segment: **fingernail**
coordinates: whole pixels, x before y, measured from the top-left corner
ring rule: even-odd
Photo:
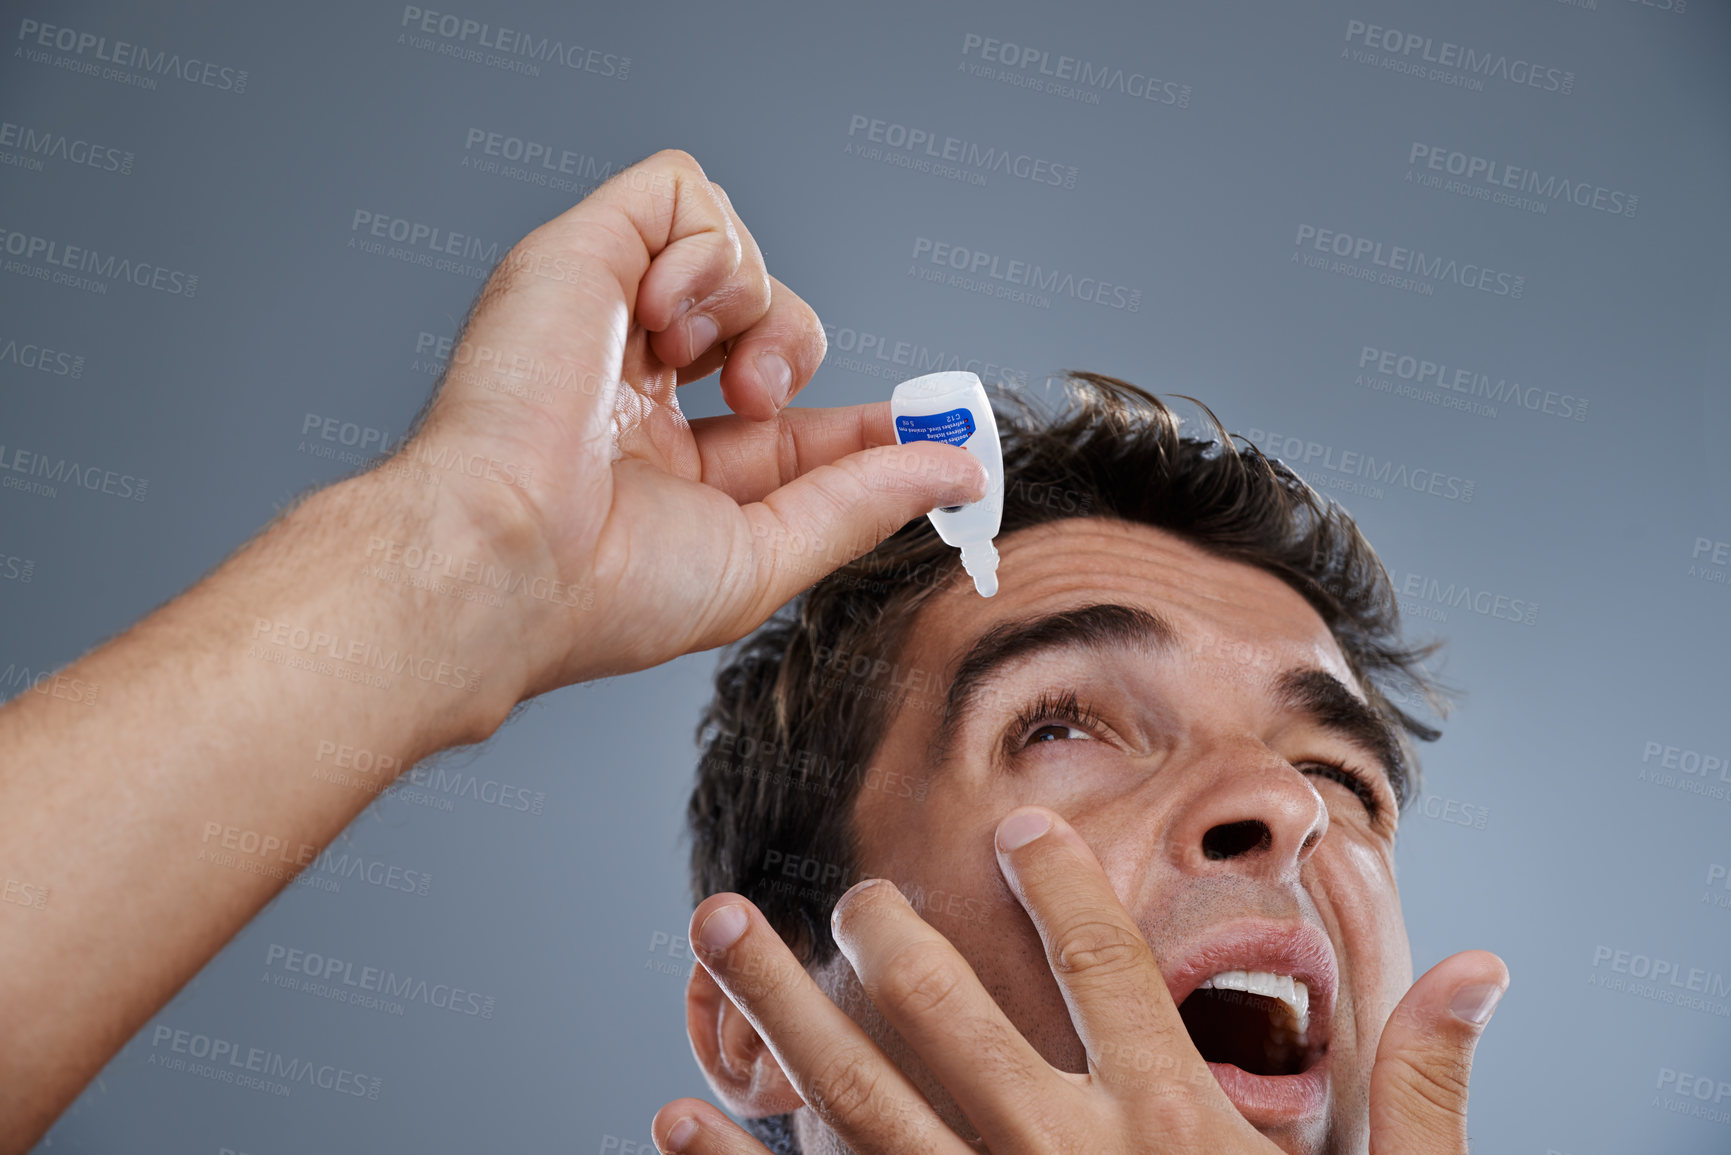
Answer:
[[[939,499],[941,504],[946,505],[971,503],[980,500],[984,497],[988,482],[984,468],[977,465],[961,470],[956,476],[946,479],[953,481],[950,487]]]
[[[840,896],[832,908],[830,918],[832,934],[845,955],[853,959],[853,949],[845,932],[845,922],[851,910],[851,905],[856,895],[869,889],[880,887],[889,888],[884,892],[886,899],[890,894],[906,903],[906,897],[894,883],[882,878],[869,878],[856,883]]]
[[[1043,835],[1051,828],[1051,817],[1043,812],[1034,811],[1015,814],[1003,821],[997,829],[997,846],[1003,851],[1014,851]]]
[[[689,322],[688,329],[689,339],[691,343],[691,357],[694,359],[710,348],[714,343],[718,335],[718,325],[712,317],[705,314],[696,317]]]
[[[694,1119],[687,1117],[682,1119],[672,1127],[668,1134],[667,1139],[669,1146],[675,1149],[682,1149],[698,1129],[698,1124]]]
[[[1497,984],[1470,984],[1456,991],[1450,1003],[1450,1011],[1457,1017],[1475,1025],[1482,1025],[1490,1018],[1503,992]]]
[[[836,902],[835,909],[842,910],[856,893],[878,886],[890,886],[892,890],[896,889],[888,880],[880,878],[868,878],[850,887]],[[899,895],[899,890],[895,891]]]
[[[792,371],[786,360],[779,355],[771,352],[764,352],[757,357],[756,364],[761,379],[776,409],[785,407],[792,385]]]
[[[682,320],[695,304],[695,298],[688,297],[681,300],[674,309],[671,320],[669,325],[676,324]]]
[[[744,907],[739,904],[730,904],[711,913],[700,926],[698,936],[702,945],[710,952],[719,952],[731,947],[743,934],[749,923],[749,918]]]

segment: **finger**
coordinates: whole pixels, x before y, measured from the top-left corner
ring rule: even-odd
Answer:
[[[721,368],[720,384],[724,400],[737,413],[750,415],[753,420],[764,420],[784,407],[812,378],[827,352],[827,338],[814,310],[776,278],[769,277],[771,296],[767,310],[742,332],[715,342],[705,353],[679,369],[677,380],[681,386],[704,378]],[[767,398],[770,407],[765,411],[761,398]]]
[[[667,365],[685,366],[718,343],[748,327],[767,310],[771,295],[768,275],[756,242],[727,207],[712,183],[705,188],[707,199],[701,215],[710,228],[686,237],[665,252],[670,266],[665,274],[653,267],[645,278],[637,318],[650,333],[650,347]],[[672,301],[665,324],[656,324],[657,311],[647,306],[648,295],[661,296],[663,282],[677,284],[686,295]]]
[[[983,498],[988,483],[979,459],[960,447],[925,441],[901,446],[883,446],[854,453],[813,469],[742,509],[749,528],[755,568],[746,615],[759,622],[813,582],[867,552],[913,518],[938,506],[969,503]]]
[[[749,416],[761,414],[760,398],[767,398],[773,407],[768,416],[781,409],[810,379],[824,359],[828,342],[815,311],[805,301],[774,277],[768,277],[771,293],[768,309],[734,338],[720,378],[723,397],[734,411]]]
[[[829,408],[787,407],[769,421],[754,421],[732,414],[692,420],[690,427],[700,455],[700,480],[742,503],[757,501],[810,470],[862,450],[896,443],[889,401]]]
[[[754,419],[765,419],[781,408],[804,387],[823,360],[828,342],[814,309],[779,280],[766,274],[770,297],[767,312],[756,316],[746,313],[738,327],[718,315],[721,340],[730,346],[720,380],[723,396],[731,408]],[[759,270],[765,266],[761,251],[721,185],[712,182],[713,190],[731,217],[744,245],[743,265]]]
[[[727,219],[727,233],[734,241],[738,260],[728,275],[707,297],[687,298],[677,303],[671,324],[663,331],[651,333],[650,348],[669,365],[685,366],[723,342],[729,346],[720,382],[724,399],[734,411],[758,420],[769,419],[808,378],[822,359],[827,344],[815,314],[804,301],[767,273],[760,249],[719,185],[711,183],[710,190]]]
[[[1000,868],[1040,933],[1052,971],[1068,1005],[1073,1024],[1086,1049],[1091,1067],[1110,1084],[1158,1079],[1189,1082],[1202,1089],[1216,1086],[1180,1017],[1155,956],[1115,892],[1093,852],[1067,822],[1043,807],[1015,810],[999,824],[996,840]]]
[[[861,883],[842,897],[831,916],[835,938],[876,1007],[942,1083],[993,1151],[1037,1149],[1043,1136],[1026,1125],[1028,1103],[1043,1103],[1040,1118],[1062,1117],[1080,1088],[1053,1069],[1008,1019],[954,945],[919,916],[894,885],[881,879]]]
[[[827,997],[752,904],[738,895],[724,894],[707,898],[693,914],[690,940],[704,966],[758,1032],[806,1103],[857,1152],[929,1151],[947,1155],[969,1155],[969,1148],[942,1123],[918,1090],[848,1015]]]
[[[742,252],[730,214],[695,160],[679,150],[664,150],[615,174],[588,198],[530,232],[507,253],[486,283],[465,326],[461,342],[477,370],[446,380],[439,406],[447,410],[484,395],[497,375],[508,381],[521,349],[545,349],[556,338],[559,373],[575,373],[586,387],[570,391],[577,407],[572,444],[609,447],[620,373],[632,321],[654,331],[667,328],[681,299],[709,297],[739,268]]]
[[[1436,964],[1411,987],[1384,1027],[1371,1077],[1370,1098],[1370,1149],[1373,1155],[1460,1155],[1467,1151],[1467,1095],[1474,1048],[1510,979],[1506,965],[1493,953],[1475,950],[1458,953]]]
[[[716,372],[725,363],[728,353],[728,341],[718,341],[704,354],[689,364],[678,368],[676,380],[678,385],[684,385],[701,380]]]
[[[682,201],[676,205],[668,244],[658,252],[640,283],[633,317],[650,335],[650,347],[663,362],[675,366],[687,365],[731,333],[722,330],[716,311],[745,293],[766,308],[769,294],[762,257],[755,242],[734,213],[719,186],[705,177],[681,185]]]
[[[769,1155],[768,1150],[714,1106],[697,1099],[686,1098],[672,1101],[661,1108],[652,1120],[651,1135],[659,1151],[666,1155]]]

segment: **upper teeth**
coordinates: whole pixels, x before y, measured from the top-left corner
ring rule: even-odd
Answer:
[[[1305,983],[1290,976],[1260,971],[1233,970],[1219,973],[1203,981],[1199,989],[1217,989],[1241,991],[1277,999],[1287,1007],[1294,1021],[1296,1032],[1302,1040],[1307,1034],[1309,1023],[1309,992]]]

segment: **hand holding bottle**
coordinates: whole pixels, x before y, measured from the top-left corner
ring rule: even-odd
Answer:
[[[522,484],[465,478],[461,497],[474,525],[506,567],[548,575],[593,594],[582,609],[536,601],[516,633],[528,649],[528,694],[598,675],[626,672],[738,639],[818,577],[870,549],[902,524],[937,505],[974,501],[983,491],[984,473],[971,455],[942,444],[897,447],[887,402],[841,409],[785,409],[822,361],[826,341],[812,308],[766,272],[761,252],[726,196],[689,155],[669,149],[619,173],[580,204],[530,233],[508,254],[482,294],[451,359],[476,368],[448,376],[424,427],[400,454],[410,462],[442,445],[505,462]],[[675,388],[717,370],[732,415],[687,422]],[[523,389],[523,367],[556,367],[549,390]],[[821,557],[799,556],[799,543],[826,542]]]

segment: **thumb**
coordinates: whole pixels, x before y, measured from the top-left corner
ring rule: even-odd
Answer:
[[[899,445],[887,445],[858,451],[811,470],[742,509],[752,527],[755,552],[757,596],[772,610],[826,574],[867,552],[911,520],[939,506],[973,502],[984,496],[988,485],[985,467],[971,452],[931,440]]]
[[[1436,964],[1414,984],[1390,1016],[1380,1039],[1370,1084],[1370,1149],[1373,1155],[1465,1155],[1467,1145],[1466,1111],[1473,1050],[1510,979],[1506,965],[1493,953],[1476,950],[1458,953]]]

